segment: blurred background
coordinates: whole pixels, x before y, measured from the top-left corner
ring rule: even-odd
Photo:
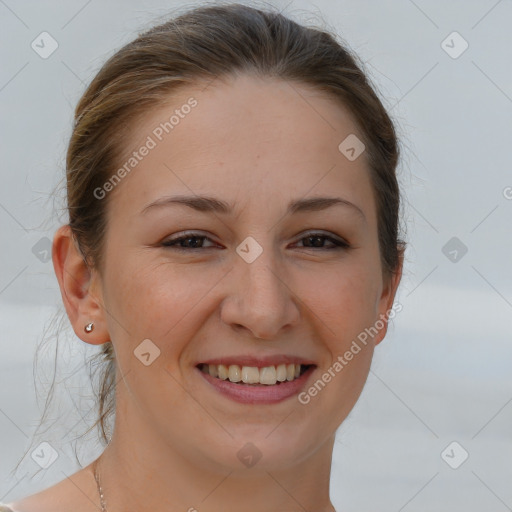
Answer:
[[[408,244],[404,274],[397,298],[403,309],[394,319],[385,340],[377,347],[369,378],[358,403],[338,431],[331,473],[331,497],[339,512],[511,511],[512,507],[512,351],[510,324],[512,317],[512,160],[510,155],[512,128],[512,4],[511,0],[446,1],[436,0],[342,0],[290,0],[269,2],[300,23],[315,24],[337,33],[361,58],[384,103],[397,124],[403,151],[399,174],[404,193],[403,223]],[[54,333],[63,307],[51,260],[51,238],[59,225],[67,222],[60,185],[64,175],[64,158],[75,106],[84,89],[105,60],[118,49],[161,18],[202,2],[132,0],[103,2],[97,0],[35,1],[0,0],[1,44],[0,90],[2,162],[0,169],[0,228],[5,245],[0,257],[0,501],[10,502],[53,485],[91,462],[102,452],[95,431],[79,438],[92,423],[96,413],[84,360],[98,350],[80,341],[65,320],[57,351]],[[56,366],[55,402],[42,430],[36,431]],[[37,454],[49,449],[48,442],[57,459],[46,469],[39,464]],[[33,367],[36,348],[46,337],[36,374]]]

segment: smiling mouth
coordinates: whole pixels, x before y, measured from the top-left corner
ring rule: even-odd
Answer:
[[[203,372],[211,376],[220,380],[229,380],[230,382],[242,385],[248,385],[259,386],[263,385],[270,386],[292,381],[298,378],[314,365],[290,364],[283,364],[261,367],[236,365],[210,364],[203,363],[196,366]]]

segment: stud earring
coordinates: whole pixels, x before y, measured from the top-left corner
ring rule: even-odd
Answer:
[[[91,322],[86,325],[85,324],[84,331],[87,333],[93,332],[92,331],[94,327],[93,322]]]

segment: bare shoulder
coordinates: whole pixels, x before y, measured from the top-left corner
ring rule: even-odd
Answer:
[[[98,500],[96,484],[93,476],[92,465],[89,465],[52,486],[44,490],[26,497],[20,500],[6,504],[8,506],[12,508],[12,512],[69,512],[70,509],[76,512],[97,512],[99,504]]]

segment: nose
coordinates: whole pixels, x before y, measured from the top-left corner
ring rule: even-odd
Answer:
[[[293,284],[282,264],[278,264],[271,249],[265,249],[257,259],[249,263],[237,256],[234,271],[230,273],[230,292],[228,297],[223,301],[221,309],[221,317],[222,321],[237,331],[244,330],[249,331],[251,337],[266,340],[277,339],[283,331],[291,328],[297,324],[300,318],[299,300],[293,292]]]

